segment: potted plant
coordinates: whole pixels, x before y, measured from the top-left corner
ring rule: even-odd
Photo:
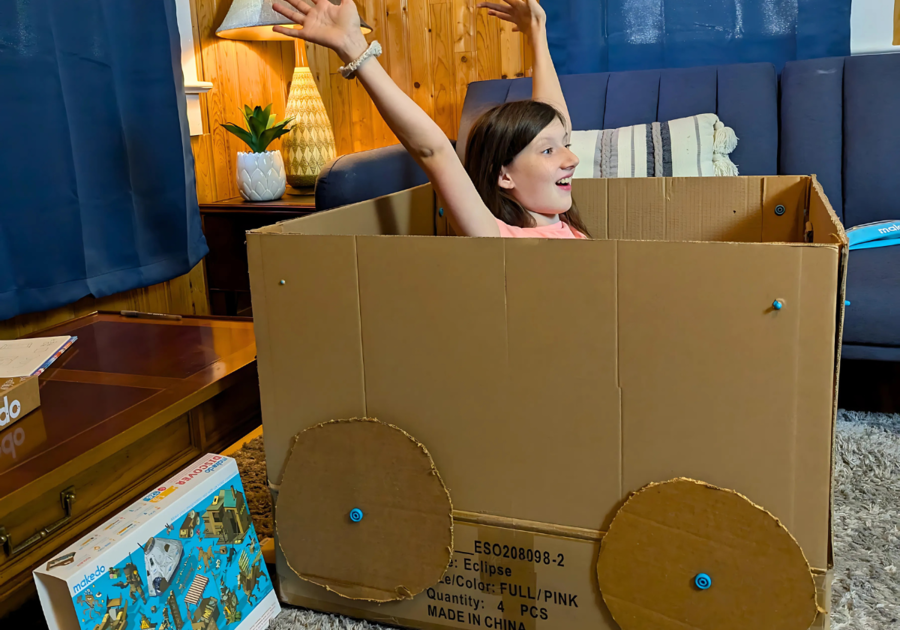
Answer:
[[[268,145],[277,138],[290,132],[286,127],[294,118],[288,118],[276,123],[270,104],[264,109],[258,106],[252,109],[245,105],[243,111],[247,129],[242,128],[232,123],[228,123],[221,125],[246,143],[252,151],[237,153],[237,182],[241,196],[248,201],[267,201],[280,198],[286,190],[286,175],[281,151],[267,151]]]

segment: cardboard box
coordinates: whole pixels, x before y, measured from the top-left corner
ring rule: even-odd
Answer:
[[[262,557],[234,459],[209,453],[34,571],[38,593],[50,629],[115,630],[134,628],[213,630],[224,628],[246,630],[268,628],[268,621],[281,611]]]
[[[410,600],[380,604],[343,598],[297,577],[278,545],[279,597],[289,603],[417,628],[615,628],[597,585],[597,556],[606,531],[629,495],[651,483],[684,476],[737,491],[775,516],[796,540],[809,563],[821,609],[815,625],[826,626],[830,588],[832,451],[847,254],[845,233],[815,177],[773,177],[574,180],[572,195],[595,239],[588,241],[435,237],[450,231],[429,185],[247,233],[268,474],[277,489],[296,433],[327,420],[369,417],[400,427],[426,446],[453,499],[454,555],[441,581]],[[709,591],[723,611],[764,609],[768,602],[741,603],[760,579],[749,562],[743,586]],[[276,539],[291,535],[291,520],[313,506],[277,504]],[[345,569],[362,585],[381,569],[348,560]],[[385,559],[407,553],[399,547],[386,553]],[[719,626],[736,626],[733,612]]]
[[[39,382],[37,375],[27,377],[13,377],[0,380],[0,430],[4,429],[22,418],[40,406]]]

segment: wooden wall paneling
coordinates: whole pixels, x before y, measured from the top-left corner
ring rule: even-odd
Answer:
[[[435,117],[436,97],[432,44],[436,36],[430,5],[423,1],[414,0],[410,6],[409,15],[409,43],[410,72],[412,83],[411,98],[431,117]],[[450,36],[445,31],[444,36]]]
[[[465,51],[467,52],[455,53],[455,66],[456,88],[455,109],[456,113],[457,127],[451,139],[457,139],[459,123],[469,83],[476,80],[475,51]]]
[[[374,146],[373,112],[374,106],[364,87],[358,79],[347,80],[340,78],[348,84],[351,104],[351,133],[353,152],[366,150]]]
[[[215,45],[219,80],[214,89],[221,89],[223,105],[223,122],[230,122],[244,127],[241,113],[243,106],[239,86],[237,42],[219,39]],[[218,152],[220,146],[217,142],[214,146],[217,167],[219,162],[224,162],[227,173],[227,179],[224,183],[219,180],[217,168],[217,188],[220,199],[235,197],[239,195],[236,180],[236,152],[245,150],[245,144],[232,134],[219,127],[216,132],[224,134],[223,153]]]
[[[476,80],[476,11],[475,0],[452,0],[454,27],[454,63],[453,68],[456,86],[454,109],[457,122],[457,127],[452,138],[456,139],[458,132],[458,127],[468,86],[472,81]]]
[[[478,9],[475,14],[476,34],[476,76],[479,81],[500,78],[501,72],[500,53],[500,19],[490,16],[485,9]]]
[[[193,314],[198,315],[208,315],[210,311],[205,274],[205,264],[202,260],[189,273],[167,282],[168,292],[168,302],[169,310],[165,312],[187,315]]]
[[[224,199],[231,196],[232,188],[236,194],[236,190],[234,167],[229,165],[230,146],[229,133],[219,126],[235,116],[235,112],[226,112],[226,95],[230,87],[230,78],[220,72],[218,44],[222,41],[215,36],[215,28],[224,15],[219,9],[219,0],[195,0],[201,54],[200,58],[204,79],[213,83],[213,87],[205,96],[207,107],[207,131],[211,136],[211,147],[212,161],[210,166],[215,186],[215,199]],[[201,159],[195,155],[195,162]]]
[[[265,55],[260,58],[264,61],[263,68],[269,70],[263,74],[264,91],[270,95],[273,106],[272,111],[279,121],[284,118],[287,97],[286,88],[290,82],[290,76],[292,69],[285,71],[282,55],[282,42],[264,42],[265,50]],[[285,82],[285,74],[289,75]]]
[[[207,133],[197,136],[191,136],[190,140],[194,159],[196,184],[198,200],[201,204],[215,200],[215,187],[211,149],[212,134]]]
[[[453,13],[452,17],[454,30],[454,52],[475,52],[475,21],[476,5],[475,0],[452,0],[452,9]]]
[[[339,74],[332,73],[331,77],[332,93],[332,100],[334,117],[332,121],[337,155],[342,155],[353,152],[353,142],[351,130],[351,106],[350,83]]]
[[[385,6],[385,29],[387,41],[387,51],[389,73],[399,87],[407,94],[411,94],[412,86],[410,75],[410,68],[408,0],[384,0]],[[416,3],[425,0],[411,0]]]
[[[137,310],[148,312],[163,313],[170,312],[168,287],[164,284],[159,284],[137,290],[135,297],[135,301]]]
[[[514,26],[510,23],[505,21],[500,21],[500,52],[501,78],[517,78],[524,77],[522,39],[522,34],[513,31]]]
[[[329,65],[328,51],[326,48],[313,44],[306,44],[300,41],[299,45],[305,45],[308,62],[309,67],[319,90],[330,122],[334,125],[334,117],[332,105],[332,94],[331,77]]]
[[[522,41],[523,68],[525,76],[529,77],[533,76],[533,49],[529,40],[529,39],[523,36]]]
[[[369,42],[378,40],[382,47],[383,53],[377,60],[390,75],[391,70],[390,47],[390,39],[386,23],[387,11],[385,0],[364,0],[364,13],[366,22],[373,28],[372,32],[368,37]],[[386,146],[397,143],[397,139],[375,106],[374,102],[371,102],[371,117],[373,128],[373,145],[365,148],[373,148]]]
[[[446,2],[430,4],[432,32],[432,47],[434,94],[434,119],[449,138],[455,138],[458,130],[458,124],[456,106],[456,81],[453,70],[454,64],[452,13],[452,3]]]

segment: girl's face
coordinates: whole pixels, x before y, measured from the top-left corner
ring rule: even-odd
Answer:
[[[571,188],[571,179],[579,160],[568,147],[568,136],[562,123],[557,119],[539,133],[529,145],[519,153],[509,165],[501,169],[498,185],[509,191],[510,195],[525,208],[533,213],[555,216],[566,212],[572,207]]]

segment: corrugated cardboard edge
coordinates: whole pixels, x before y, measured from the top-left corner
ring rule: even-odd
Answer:
[[[774,520],[778,527],[786,533],[798,548],[809,572],[809,579],[815,593],[819,592],[812,569],[804,551],[788,528],[775,516],[763,507],[755,503],[744,495],[734,490],[717,486],[706,482],[685,477],[679,477],[661,482],[653,482],[629,494],[627,499],[620,509],[616,516],[639,494],[652,488],[670,483],[683,481],[690,482],[709,489],[716,490],[732,494],[741,498],[753,507],[761,511]],[[816,597],[816,614],[810,621],[811,626],[820,614],[827,614],[827,610],[822,606]],[[599,568],[599,560],[602,555],[606,536],[602,540],[597,562]],[[611,529],[615,524],[615,516],[609,528]],[[622,626],[617,618],[616,623]],[[615,617],[610,607],[610,613]]]
[[[845,314],[846,285],[849,254],[849,241],[843,226],[815,174],[810,176],[809,199],[807,205],[807,213],[811,211],[813,195],[817,195],[823,203],[834,228],[834,232],[828,234],[840,248],[838,277],[839,281],[836,319],[835,358],[833,384],[832,417],[832,446],[835,442],[836,422],[838,407],[839,383],[842,348],[842,342]],[[832,448],[830,493],[829,506],[829,541],[827,554],[828,562],[826,570],[834,568],[833,529],[834,483],[834,448]]]
[[[431,469],[431,474],[435,476],[446,494],[449,506],[448,516],[450,524],[450,545],[447,565],[444,569],[444,575],[452,564],[454,549],[453,511],[452,498],[448,489],[435,465],[434,461],[426,447],[414,437],[399,427],[373,418],[362,418],[338,419],[323,422],[305,429],[294,436],[282,473],[293,454],[294,448],[301,434],[310,431],[323,428],[329,425],[342,423],[365,422],[377,423],[397,431],[411,441],[422,451],[429,461]],[[419,593],[412,593],[407,590],[401,593],[401,597],[386,599],[358,598],[349,597],[332,589],[327,585],[315,581],[299,573],[291,564],[281,545],[281,538],[277,535],[278,529],[278,511],[276,502],[274,522],[276,535],[275,537],[286,563],[293,573],[301,579],[321,587],[345,599],[356,601],[368,601],[378,603],[383,603],[412,598]]]

